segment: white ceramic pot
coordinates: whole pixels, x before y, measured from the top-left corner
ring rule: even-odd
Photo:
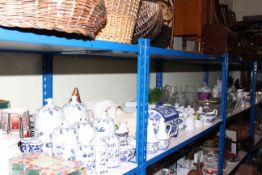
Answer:
[[[38,110],[38,112],[35,119],[35,137],[43,143],[43,147],[42,148],[44,153],[46,153],[50,156],[51,156],[53,151],[52,144],[52,134],[55,128],[59,126],[62,122],[63,118],[63,112],[61,108],[54,105],[52,101],[52,99],[47,99],[47,103],[45,106]]]

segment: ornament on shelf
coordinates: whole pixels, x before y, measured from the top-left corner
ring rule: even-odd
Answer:
[[[77,101],[80,103],[82,103],[81,100],[79,91],[77,87],[75,87],[73,91],[71,96],[76,96],[77,97]],[[69,102],[73,101],[72,100],[72,98],[70,98]]]

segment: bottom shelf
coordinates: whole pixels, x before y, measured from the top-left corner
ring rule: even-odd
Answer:
[[[262,134],[261,133],[257,133],[256,135],[255,133],[254,140],[254,146],[255,146],[260,142],[262,138]]]
[[[237,162],[233,162],[235,163],[228,162],[226,168],[225,167],[225,172],[222,174],[227,175],[228,175],[236,169],[238,165],[242,162],[247,155],[247,153],[243,151],[239,151],[238,154],[238,155],[240,158],[241,159]]]

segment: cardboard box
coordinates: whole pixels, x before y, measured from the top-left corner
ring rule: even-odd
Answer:
[[[23,174],[28,175],[85,175],[87,171],[83,168],[81,163],[77,161],[65,161],[52,157],[45,155],[42,153],[40,154],[31,154],[23,156],[23,155],[18,156],[13,158],[9,160],[9,175],[19,175]]]
[[[241,164],[236,172],[236,175],[258,175],[258,172],[256,167],[254,166],[249,165],[245,164]]]

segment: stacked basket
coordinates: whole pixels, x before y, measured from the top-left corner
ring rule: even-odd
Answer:
[[[123,43],[131,43],[132,38],[134,29],[135,27],[137,16],[138,8],[140,4],[140,0],[105,0],[105,2],[107,13],[107,23],[105,27],[98,34],[96,38],[96,39],[113,41]]]
[[[154,40],[161,30],[163,22],[162,11],[161,5],[155,2],[146,1],[142,1],[139,9],[138,16],[134,33],[133,42],[135,43],[137,42],[138,38],[142,37],[144,38],[148,38],[152,40]]]
[[[95,34],[102,28],[106,21],[106,11],[105,6],[103,0],[0,0],[0,25],[10,27],[30,28],[52,30],[62,31],[68,33],[75,33],[82,34],[91,38],[95,38]]]

